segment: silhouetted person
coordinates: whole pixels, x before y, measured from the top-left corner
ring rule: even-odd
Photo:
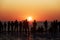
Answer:
[[[47,32],[47,30],[48,24],[47,19],[44,23],[45,28],[46,32]]]
[[[55,20],[53,22],[53,37],[55,37],[55,36],[58,31],[58,22],[59,21]]]
[[[19,30],[21,33],[22,29],[22,22],[20,20],[19,25]]]
[[[25,19],[23,22],[23,32],[25,29]]]
[[[18,33],[18,21],[17,20],[13,23],[15,23],[15,31],[16,29]]]
[[[0,22],[0,32],[4,31],[3,30],[3,25],[1,21]]]
[[[8,25],[7,29],[8,27],[8,33],[10,31],[10,27],[11,23],[12,22],[8,21]]]
[[[55,36],[58,31],[58,21],[57,20],[53,20],[55,21],[51,22],[51,26],[49,30],[49,34],[50,32],[53,37],[55,37]]]
[[[34,33],[36,30],[37,23],[35,19],[33,23],[33,27]]]
[[[13,20],[12,22],[11,20],[11,30],[13,33],[14,24]]]
[[[51,25],[49,29],[49,33],[53,33],[54,31],[54,24],[55,23],[51,22]]]
[[[54,32],[55,34],[58,30],[58,21],[57,20],[53,21],[53,23]]]
[[[26,28],[28,31],[29,33],[29,23],[26,18],[25,22],[26,20]]]
[[[28,29],[29,32],[29,24],[27,20],[24,20],[23,23],[23,30],[25,30],[26,34]]]
[[[4,25],[4,31],[6,32],[7,23],[5,21],[3,27]]]
[[[56,20],[56,25],[55,23],[56,31],[57,33],[58,31],[58,20]]]
[[[60,22],[58,23],[59,27],[59,33],[60,31]]]

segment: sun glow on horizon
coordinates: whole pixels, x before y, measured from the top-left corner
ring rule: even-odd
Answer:
[[[27,17],[28,22],[29,21],[32,21],[33,20],[31,16]]]

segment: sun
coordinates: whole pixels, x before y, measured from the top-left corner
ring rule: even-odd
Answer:
[[[29,21],[32,21],[33,20],[32,17],[28,16],[30,17],[27,17],[28,22]]]

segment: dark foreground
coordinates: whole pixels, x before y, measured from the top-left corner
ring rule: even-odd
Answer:
[[[18,32],[12,32],[14,33],[10,32],[9,33],[7,32],[1,32],[0,35],[0,40],[60,40],[60,33],[54,33],[56,34],[52,33],[53,34],[49,33],[36,33],[38,32],[34,33],[24,33],[26,32],[18,33],[20,32],[16,33]]]

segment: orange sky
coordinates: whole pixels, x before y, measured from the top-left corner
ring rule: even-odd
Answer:
[[[17,20],[15,19],[19,20],[23,20],[27,18],[28,16],[32,16],[34,20],[35,18],[37,21],[41,21],[48,20],[50,21],[55,19],[60,20],[60,0],[0,0],[0,20],[6,21],[11,20]]]

